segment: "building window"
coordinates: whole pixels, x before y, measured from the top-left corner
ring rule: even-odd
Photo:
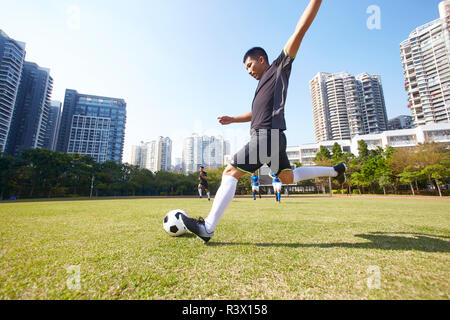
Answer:
[[[425,141],[428,142],[446,142],[450,141],[450,130],[440,130],[438,131],[428,131],[424,132],[425,136]]]
[[[404,136],[396,136],[390,137],[388,138],[389,142],[389,146],[390,145],[394,147],[397,146],[401,146],[416,145],[417,140],[416,135],[406,135]]]

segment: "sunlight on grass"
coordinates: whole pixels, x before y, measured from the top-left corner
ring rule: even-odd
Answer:
[[[191,234],[171,239],[162,229],[162,219],[168,211],[178,208],[186,210],[191,217],[206,216],[211,206],[207,201],[188,199],[153,199],[4,203],[0,204],[0,299],[450,299],[449,271],[450,259],[450,213],[448,200],[344,198],[285,198],[280,205],[272,199],[257,200],[237,199],[233,201],[216,231],[215,237],[207,247]]]

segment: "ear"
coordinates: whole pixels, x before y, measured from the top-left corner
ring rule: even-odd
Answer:
[[[258,60],[260,64],[265,64],[266,61],[265,60],[263,56],[260,56]]]

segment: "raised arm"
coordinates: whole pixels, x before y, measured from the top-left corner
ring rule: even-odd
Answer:
[[[219,122],[223,125],[228,125],[234,123],[242,123],[251,122],[252,120],[252,112],[251,112],[235,117],[223,116],[218,118]]]
[[[322,0],[311,0],[308,6],[301,17],[293,34],[288,41],[284,49],[286,54],[292,58],[296,57],[302,41],[306,33],[312,24],[318,12],[322,2]]]

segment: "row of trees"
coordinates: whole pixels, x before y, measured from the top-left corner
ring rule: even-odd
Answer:
[[[188,175],[176,174],[165,172],[152,173],[151,171],[127,164],[118,164],[114,162],[97,163],[91,157],[84,155],[60,153],[44,149],[30,149],[22,151],[18,157],[0,155],[0,199],[20,198],[62,197],[75,196],[134,196],[187,195],[194,194],[198,183],[198,175]]]
[[[188,175],[165,172],[152,173],[151,171],[127,164],[118,164],[114,162],[97,163],[90,156],[55,152],[44,149],[24,149],[18,157],[0,155],[0,199],[19,198],[68,197],[73,196],[154,196],[177,195],[197,195],[198,173]],[[331,151],[322,147],[315,160],[317,166],[332,166],[342,162],[348,164],[347,181],[345,186],[334,186],[336,189],[344,187],[350,192],[365,193],[399,193],[403,186],[407,186],[412,194],[431,188],[435,190],[436,194],[443,195],[442,185],[449,184],[450,170],[450,153],[444,146],[436,144],[424,144],[414,148],[386,149],[369,150],[365,141],[359,141],[359,157],[349,153],[344,153],[340,145],[336,143]],[[214,195],[220,185],[224,168],[208,170],[208,179],[210,190]],[[249,177],[244,176],[238,183],[237,194],[247,194],[252,191]],[[317,179],[314,183],[323,187],[328,186],[328,179]],[[300,185],[311,185],[313,181],[302,181]]]
[[[359,143],[359,156],[357,157],[350,153],[343,153],[339,143],[334,145],[331,152],[327,149],[322,147],[316,157],[315,161],[317,165],[327,166],[345,162],[348,168],[346,187],[350,193],[354,190],[361,194],[366,192],[387,194],[388,192],[399,193],[404,185],[408,187],[413,195],[421,191],[432,189],[441,196],[443,195],[442,185],[448,185],[450,176],[450,153],[446,146],[434,143],[430,144],[421,144],[415,147],[395,149],[391,147],[369,150],[367,145],[362,139]]]

